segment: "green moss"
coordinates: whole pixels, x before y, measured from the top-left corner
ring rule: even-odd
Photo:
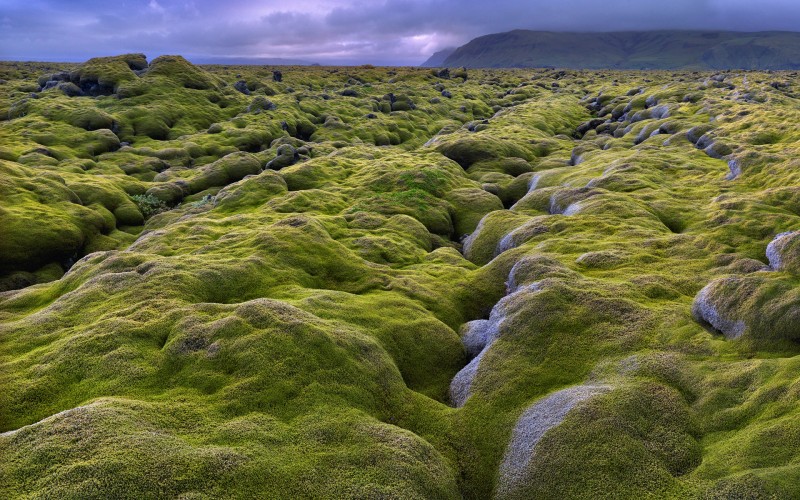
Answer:
[[[448,200],[453,207],[453,216],[456,235],[467,235],[472,233],[476,228],[481,220],[487,213],[504,209],[502,203],[498,197],[481,189],[468,188],[453,190],[448,193]]]
[[[681,486],[674,476],[682,475],[697,466],[701,459],[700,446],[687,431],[690,420],[687,406],[678,393],[663,386],[647,384],[637,387],[623,388],[607,396],[599,397],[580,407],[568,417],[566,421],[545,436],[537,446],[537,452],[528,467],[537,475],[527,486],[513,492],[508,498],[531,498],[557,491],[569,498],[592,498],[597,495],[620,496],[634,494],[644,497],[676,497],[689,495],[692,491]],[[576,441],[592,451],[587,455],[574,453]]]
[[[149,66],[147,72],[148,77],[160,76],[170,81],[189,89],[202,90],[208,90],[217,87],[214,77],[193,65],[180,56],[160,56],[152,61]]]
[[[495,211],[484,217],[474,231],[465,242],[464,254],[467,259],[479,264],[487,264],[497,253],[497,249],[501,239],[513,229],[519,226],[526,218],[523,216],[507,211]]]
[[[0,109],[12,115],[0,123],[0,451],[0,496],[7,497],[276,497],[489,498],[503,491],[500,469],[514,429],[525,410],[560,390],[584,384],[614,388],[574,407],[529,452],[517,497],[798,497],[797,277],[794,239],[775,240],[798,229],[800,171],[797,167],[797,86],[788,75],[747,72],[748,99],[742,73],[726,73],[721,84],[706,73],[530,70],[451,70],[447,81],[423,69],[286,67],[276,82],[269,67],[193,66],[182,58],[125,56],[73,64],[0,63]],[[40,76],[64,70],[76,74],[74,98],[54,89],[27,96]],[[451,408],[448,385],[470,361],[475,368],[465,405]],[[726,322],[712,324],[713,315],[692,316],[692,305],[703,289],[709,305]],[[485,332],[488,345],[474,362],[476,332]],[[268,95],[272,105],[246,110],[253,100]],[[241,79],[255,95],[247,97],[232,86]]]
[[[700,321],[706,322],[729,338],[736,339],[740,338],[751,343],[768,345],[772,342],[780,340],[800,340],[800,331],[797,326],[800,319],[800,312],[795,305],[799,299],[796,280],[760,273],[755,275],[743,277],[737,276],[715,280],[699,294],[695,303],[695,314]]]
[[[191,193],[198,193],[206,190],[212,187],[222,187],[242,179],[244,176],[258,174],[261,170],[261,164],[253,155],[246,153],[232,153],[208,165],[199,168],[197,173],[190,179],[190,189]]]
[[[88,108],[79,108],[70,114],[68,120],[71,125],[82,128],[86,130],[111,129],[114,123],[113,117],[108,114],[96,109]]]
[[[110,93],[115,92],[120,84],[138,78],[132,70],[139,70],[146,67],[147,63],[143,54],[129,54],[120,56],[94,58],[89,60],[74,72],[71,79],[87,92],[94,94]]]
[[[177,182],[173,183],[167,183],[154,186],[148,189],[144,194],[147,200],[158,200],[160,205],[167,206],[173,205],[179,203],[190,191],[190,187],[188,183],[184,182],[180,183]]]
[[[113,214],[115,218],[121,225],[130,226],[137,226],[143,224],[144,216],[140,210],[139,207],[132,203],[123,203],[115,209]],[[141,195],[133,195],[136,196],[143,196]]]

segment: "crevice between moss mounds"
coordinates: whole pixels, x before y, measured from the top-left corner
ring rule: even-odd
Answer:
[[[244,152],[234,152],[223,157],[210,164],[197,168],[199,174],[189,180],[179,179],[154,186],[148,189],[145,194],[156,198],[166,204],[172,206],[177,205],[186,197],[206,190],[213,187],[223,187],[238,181],[249,175],[255,175],[262,171],[260,162],[252,154]]]
[[[521,484],[526,482],[533,472],[528,470],[528,466],[536,450],[536,446],[548,431],[561,423],[572,409],[590,398],[612,391],[612,386],[601,384],[576,386],[558,391],[538,401],[526,409],[518,420],[513,430],[510,441],[499,469],[499,475],[496,495],[500,498],[504,498],[514,495]]]
[[[535,176],[531,179],[528,192],[508,210],[490,212],[480,222],[474,231],[464,240],[464,254],[467,259],[479,264],[485,264],[502,253],[522,245],[537,236],[559,228],[559,219],[549,217],[553,215],[571,216],[579,214],[593,197],[606,194],[607,190],[590,187],[574,188],[553,188],[537,192],[536,187],[539,177]],[[518,209],[530,208],[547,212],[548,215],[530,217],[514,212]],[[536,199],[531,198],[531,193],[540,194]]]
[[[553,259],[539,255],[520,259],[510,269],[506,283],[506,295],[495,304],[490,313],[489,318],[470,321],[462,326],[461,338],[469,363],[454,376],[450,384],[449,393],[451,403],[457,407],[463,406],[472,394],[472,386],[483,358],[496,340],[502,335],[504,324],[512,309],[518,306],[527,297],[547,289],[548,285],[543,280],[556,277],[574,277],[575,273],[569,270],[559,262]]]
[[[635,123],[646,120],[662,120],[670,117],[673,112],[673,107],[667,104],[658,105],[659,99],[653,95],[646,97],[640,95],[645,91],[641,88],[637,88],[623,96],[617,97],[607,94],[602,94],[591,98],[587,96],[583,98],[582,102],[595,118],[587,121],[577,127],[572,136],[577,139],[583,139],[589,131],[594,131],[599,135],[603,134],[612,136],[616,138],[622,137],[631,131]],[[661,134],[670,134],[675,133],[674,126],[667,123],[656,123],[643,128],[633,145],[639,144],[650,137]],[[580,155],[573,154],[572,165],[577,165],[581,160]]]
[[[449,393],[451,403],[457,407],[463,406],[472,393],[472,385],[483,357],[500,334],[502,325],[508,314],[507,307],[523,293],[538,290],[538,285],[534,284],[521,288],[516,285],[512,276],[516,269],[512,268],[507,286],[507,294],[497,302],[491,311],[488,319],[482,319],[471,321],[463,325],[461,334],[464,347],[468,357],[471,358],[468,364],[455,375],[450,384]]]
[[[730,171],[726,177],[727,180],[732,180],[741,175],[742,171],[741,160],[732,157],[733,150],[730,146],[715,138],[712,133],[713,129],[710,125],[700,125],[692,128],[686,132],[686,139],[697,148],[701,150],[708,156],[715,159],[726,160]]]

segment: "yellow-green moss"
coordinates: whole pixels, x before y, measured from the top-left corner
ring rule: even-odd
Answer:
[[[286,67],[276,82],[270,67],[194,66],[182,57],[127,55],[72,65],[0,63],[0,283],[0,497],[64,497],[487,498],[504,493],[499,468],[520,415],[550,394],[581,384],[600,384],[609,390],[576,406],[536,444],[514,494],[523,497],[592,498],[600,497],[798,497],[798,285],[795,240],[769,245],[778,236],[800,230],[797,84],[785,73],[730,72],[721,83],[709,73],[525,70],[451,70],[447,80],[425,69]],[[453,409],[447,392],[452,379],[470,361],[461,340],[467,321],[486,320],[497,330],[478,362],[465,405]],[[78,92],[37,88],[63,70]],[[254,96],[233,88],[242,79]]]

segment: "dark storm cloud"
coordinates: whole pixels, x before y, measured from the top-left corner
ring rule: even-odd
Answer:
[[[625,0],[494,1],[480,0],[389,0],[381,1],[337,0],[278,1],[208,0],[131,0],[112,2],[105,0],[51,1],[43,0],[0,0],[0,59],[80,60],[97,55],[143,50],[151,57],[164,53],[180,53],[200,61],[228,57],[277,57],[336,63],[417,64],[439,48],[461,44],[478,35],[518,28],[565,31],[594,31],[666,29],[795,30],[800,26],[800,3],[795,0],[675,0],[667,1]]]

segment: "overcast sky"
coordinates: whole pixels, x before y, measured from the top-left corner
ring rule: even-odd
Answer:
[[[227,57],[256,57],[297,59],[330,64],[419,64],[437,49],[463,44],[476,36],[519,28],[561,31],[600,31],[654,29],[722,29],[742,31],[779,30],[800,31],[800,0],[401,0],[261,0],[0,0],[0,59],[64,61],[81,61],[94,56],[143,51],[150,59],[162,54],[180,54],[199,63]]]

